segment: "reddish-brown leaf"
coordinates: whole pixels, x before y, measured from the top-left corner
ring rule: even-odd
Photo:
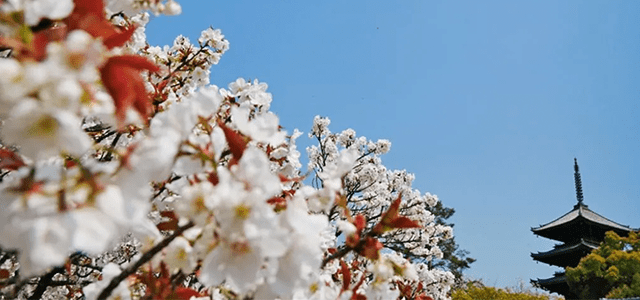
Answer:
[[[237,132],[228,127],[221,121],[217,123],[223,131],[231,152],[236,161],[240,160],[247,146],[247,142],[240,133]]]
[[[85,14],[95,14],[99,15],[103,14],[104,8],[104,2],[101,0],[74,0],[74,9],[72,13]]]
[[[368,258],[373,260],[377,260],[379,257],[379,252],[382,248],[383,247],[382,243],[375,238],[369,237],[365,240],[365,244],[363,248],[360,252],[360,254]]]
[[[40,61],[44,60],[46,56],[46,47],[49,41],[47,37],[44,33],[40,32],[35,34],[31,43],[31,46],[32,56],[35,60]]]
[[[412,290],[410,285],[405,284],[401,281],[396,281],[396,283],[401,294],[401,296],[405,296],[405,298],[409,298],[412,294]]]
[[[419,294],[421,295],[417,295],[415,299],[418,300],[433,300],[433,298],[424,294]]]
[[[163,217],[173,219],[177,219],[177,216],[174,211],[166,210],[165,211],[161,211],[160,214]]]
[[[341,270],[343,283],[342,286],[342,291],[345,291],[349,289],[350,282],[351,280],[351,276],[350,271],[346,263],[342,260],[340,260]]]
[[[346,237],[345,241],[345,245],[348,247],[353,248],[357,245],[360,239],[359,240],[359,235],[356,233]]]
[[[75,4],[74,9],[70,15],[64,20],[70,31],[80,29],[85,31],[94,37],[103,39],[103,44],[109,49],[124,45],[132,36],[135,30],[135,26],[131,26],[125,30],[121,30],[115,26],[105,17],[104,8],[104,4],[102,0],[74,0]]]
[[[177,287],[174,293],[177,299],[182,300],[188,300],[192,298],[190,297],[198,297],[202,295],[196,291],[188,288],[182,287]]]
[[[155,64],[144,57],[137,55],[120,55],[118,56],[114,56],[109,58],[109,62],[115,64],[119,64],[139,70],[148,70],[152,72],[156,72],[159,71],[159,67]]]
[[[355,216],[354,226],[355,225],[359,233],[361,231],[365,228],[366,224],[366,218],[361,214],[359,214]]]
[[[354,296],[356,293],[356,292],[360,287],[363,284],[364,280],[368,277],[366,276],[361,276],[360,280],[358,282],[352,289]]]
[[[382,217],[382,222],[387,223],[387,224],[398,215],[400,203],[401,203],[401,194],[399,194],[397,199],[394,200],[388,209],[384,214]]]
[[[399,216],[392,220],[390,224],[389,224],[391,228],[397,229],[402,228],[419,228],[421,227],[419,223],[408,218],[403,216]]]
[[[211,184],[215,186],[216,185],[219,183],[219,178],[217,174],[218,173],[212,172],[208,175],[207,179]]]
[[[160,212],[160,215],[165,218],[168,218],[169,220],[159,223],[159,224],[155,226],[160,230],[170,231],[175,230],[178,228],[178,218],[174,211],[172,211],[166,210],[168,211],[164,211]]]
[[[162,222],[156,225],[156,226],[158,229],[159,230],[168,231],[172,231],[177,229],[178,227],[178,220],[175,219],[173,220]]]
[[[145,69],[154,72],[160,70],[157,66],[141,56],[133,55],[111,56],[100,70],[102,82],[105,87],[114,100],[114,104],[116,108],[116,116],[120,127],[123,127],[127,109],[134,108],[141,116],[145,121],[152,111],[152,107],[151,102],[145,88],[144,81],[139,72]]]
[[[116,31],[106,38],[104,40],[104,45],[109,49],[115,48],[123,45],[130,40],[134,33],[137,27],[133,26],[129,26],[128,28],[123,31],[119,32]]]
[[[23,161],[20,156],[19,156],[14,152],[10,150],[6,149],[0,149],[0,169],[3,169],[16,170],[21,167],[26,165]]]
[[[10,272],[8,270],[4,269],[0,269],[0,280],[2,280],[6,279],[10,277]]]
[[[366,296],[361,294],[356,294],[355,291],[352,295],[351,299],[354,300],[366,300],[367,298]]]

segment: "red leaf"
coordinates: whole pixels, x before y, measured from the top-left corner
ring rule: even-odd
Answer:
[[[176,220],[172,220],[170,221],[162,222],[156,225],[157,229],[163,231],[172,231],[177,229],[178,227],[178,221]]]
[[[401,199],[401,193],[397,199],[392,202],[388,209],[382,216],[380,221],[374,227],[372,231],[374,234],[379,235],[385,232],[393,229],[404,228],[419,228],[420,224],[406,217],[402,216],[398,216]]]
[[[65,22],[69,28],[69,31],[80,29],[85,31],[94,37],[103,39],[104,45],[109,49],[124,45],[131,37],[136,28],[132,26],[123,31],[119,30],[105,17],[104,8],[104,4],[102,0],[74,0],[75,4],[74,9]]]
[[[0,149],[0,169],[3,169],[16,170],[21,167],[26,165],[23,161],[20,156],[19,156],[14,152],[7,149]]]
[[[424,294],[421,294],[415,297],[416,300],[433,300],[433,298]]]
[[[43,60],[46,56],[46,47],[49,41],[46,35],[42,32],[34,34],[34,36],[32,42],[32,56],[35,60],[39,61]]]
[[[278,176],[280,180],[280,181],[284,183],[289,181],[290,179],[285,176],[282,174],[278,174]]]
[[[160,214],[163,217],[173,219],[177,219],[177,216],[174,211],[168,210],[164,210],[166,211],[161,211]]]
[[[366,221],[365,217],[361,214],[357,214],[359,215],[356,215],[354,224],[356,227],[358,231],[362,231],[365,227],[366,225]]]
[[[217,174],[213,172],[208,175],[207,179],[211,184],[215,186],[216,185],[219,183],[219,178]]]
[[[242,136],[242,135],[226,126],[221,120],[218,124],[223,131],[233,157],[237,161],[241,160],[243,153],[247,146],[247,142]]]
[[[340,260],[341,268],[341,270],[343,277],[342,291],[344,291],[348,290],[350,283],[351,279],[351,275],[348,267],[346,263],[342,260]]]
[[[363,283],[364,281],[367,277],[368,276],[361,276],[360,280],[358,282],[353,288],[352,290],[355,296],[357,290],[358,290]]]
[[[409,298],[411,295],[412,290],[410,285],[407,285],[400,281],[396,281],[396,283],[400,292],[401,292],[401,295],[407,297],[405,298]]]
[[[154,72],[160,70],[157,66],[141,56],[133,55],[122,55],[109,58],[105,64],[100,70],[103,84],[112,97],[116,108],[116,117],[121,128],[126,118],[126,111],[132,106],[145,121],[152,110],[151,102],[145,88],[145,84],[143,79],[140,75],[140,70],[148,70]]]
[[[182,287],[178,287],[175,291],[175,295],[177,299],[184,300],[188,300],[192,297],[197,297],[202,296],[198,292],[188,288]]]
[[[112,23],[105,19],[102,13],[98,14],[90,13],[74,13],[68,17],[66,22],[68,27],[70,31],[78,29],[85,31],[95,38],[102,38],[103,40],[113,35],[118,33]]]
[[[346,237],[345,241],[345,245],[351,248],[354,248],[358,243],[360,239],[359,240],[359,235],[356,233]]]
[[[104,39],[104,45],[109,49],[110,49],[124,45],[126,42],[130,40],[134,33],[137,27],[133,26],[129,26],[128,28],[123,31],[119,32],[115,32],[111,34],[111,35]]]
[[[392,202],[387,211],[383,214],[379,223],[374,226],[373,231],[374,234],[381,234],[390,229],[389,226],[392,220],[395,219],[398,213],[401,200],[401,193],[397,199]]]
[[[267,203],[276,205],[278,204],[282,204],[286,203],[286,199],[285,198],[280,196],[276,196],[271,198],[266,201]]]
[[[395,229],[400,228],[418,228],[422,227],[416,222],[406,217],[402,216],[400,216],[391,221],[390,226],[390,227]]]
[[[174,211],[168,211],[170,210],[160,212],[161,217],[169,218],[169,220],[167,221],[162,222],[156,225],[156,226],[159,230],[163,230],[167,231],[172,230],[176,230],[178,227],[178,218]]]
[[[383,246],[381,242],[374,238],[370,237],[368,237],[365,242],[364,248],[360,251],[360,254],[368,258],[373,260],[377,260],[379,257],[379,251]]]
[[[365,300],[368,298],[364,295],[354,293],[351,298],[351,299],[356,300]]]
[[[104,13],[104,4],[102,0],[74,0],[74,8],[73,13],[86,14],[97,14],[99,15]]]
[[[121,55],[115,56],[109,58],[110,63],[126,65],[127,67],[131,67],[138,70],[148,70],[152,72],[156,72],[160,70],[159,67],[144,57],[137,55]]]
[[[394,200],[388,209],[382,217],[382,221],[386,223],[390,222],[393,219],[398,215],[400,203],[401,203],[401,193],[396,200]]]
[[[0,280],[2,280],[6,279],[10,277],[10,273],[9,271],[4,269],[0,269]]]

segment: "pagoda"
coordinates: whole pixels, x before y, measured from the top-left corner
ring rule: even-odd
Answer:
[[[627,236],[632,229],[628,226],[619,224],[600,215],[589,209],[587,205],[583,203],[583,195],[581,181],[577,159],[574,158],[574,175],[577,201],[572,210],[557,219],[539,227],[530,229],[537,235],[561,242],[555,245],[553,249],[545,252],[532,253],[531,255],[534,260],[565,269],[567,267],[576,267],[579,263],[580,259],[598,247],[603,240],[607,231],[613,231],[622,236]],[[552,278],[531,280],[533,285],[562,295],[567,299],[579,298],[571,292],[567,283],[564,270],[555,273]]]

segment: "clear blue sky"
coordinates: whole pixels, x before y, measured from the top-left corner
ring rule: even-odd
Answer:
[[[437,194],[446,206],[455,208],[454,227],[457,242],[477,260],[466,275],[499,286],[514,286],[521,280],[550,277],[557,269],[533,262],[529,252],[550,250],[554,242],[535,237],[529,229],[548,222],[571,210],[576,201],[573,180],[573,157],[577,157],[581,168],[585,201],[591,209],[622,224],[640,228],[640,1],[210,1],[182,0],[183,15],[153,20],[146,31],[151,44],[171,44],[176,35],[183,34],[195,41],[201,30],[211,26],[221,29],[230,42],[230,50],[212,70],[212,83],[222,87],[239,77],[267,82],[274,99],[272,107],[289,133],[296,127],[308,133],[314,115],[330,116],[333,132],[349,128],[372,139],[386,138],[392,141],[392,150],[382,159],[389,168],[406,169],[416,174],[415,188]]]

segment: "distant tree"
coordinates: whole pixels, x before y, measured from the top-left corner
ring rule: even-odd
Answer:
[[[612,231],[606,233],[604,242],[590,254],[582,259],[576,268],[569,267],[566,271],[569,285],[573,292],[584,299],[603,298],[601,297],[613,298],[636,297],[640,296],[640,232],[631,232],[628,237],[621,237]]]
[[[461,286],[463,281],[462,279],[463,271],[471,267],[469,265],[477,260],[475,258],[467,257],[470,253],[466,250],[460,249],[453,235],[451,238],[442,240],[438,245],[443,254],[443,258],[439,260],[434,260],[430,262],[430,268],[436,267],[450,271],[455,277],[456,285]],[[438,202],[435,206],[430,209],[431,213],[435,216],[435,220],[436,224],[453,227],[454,223],[448,223],[447,220],[454,215],[455,209],[444,206],[442,202]]]
[[[490,287],[486,286],[480,282],[476,281],[474,282],[469,282],[462,288],[458,288],[453,291],[451,296],[452,300],[528,300],[537,300],[560,299],[564,299],[553,296],[537,293],[533,291],[520,288],[516,290],[496,288],[497,287]]]

